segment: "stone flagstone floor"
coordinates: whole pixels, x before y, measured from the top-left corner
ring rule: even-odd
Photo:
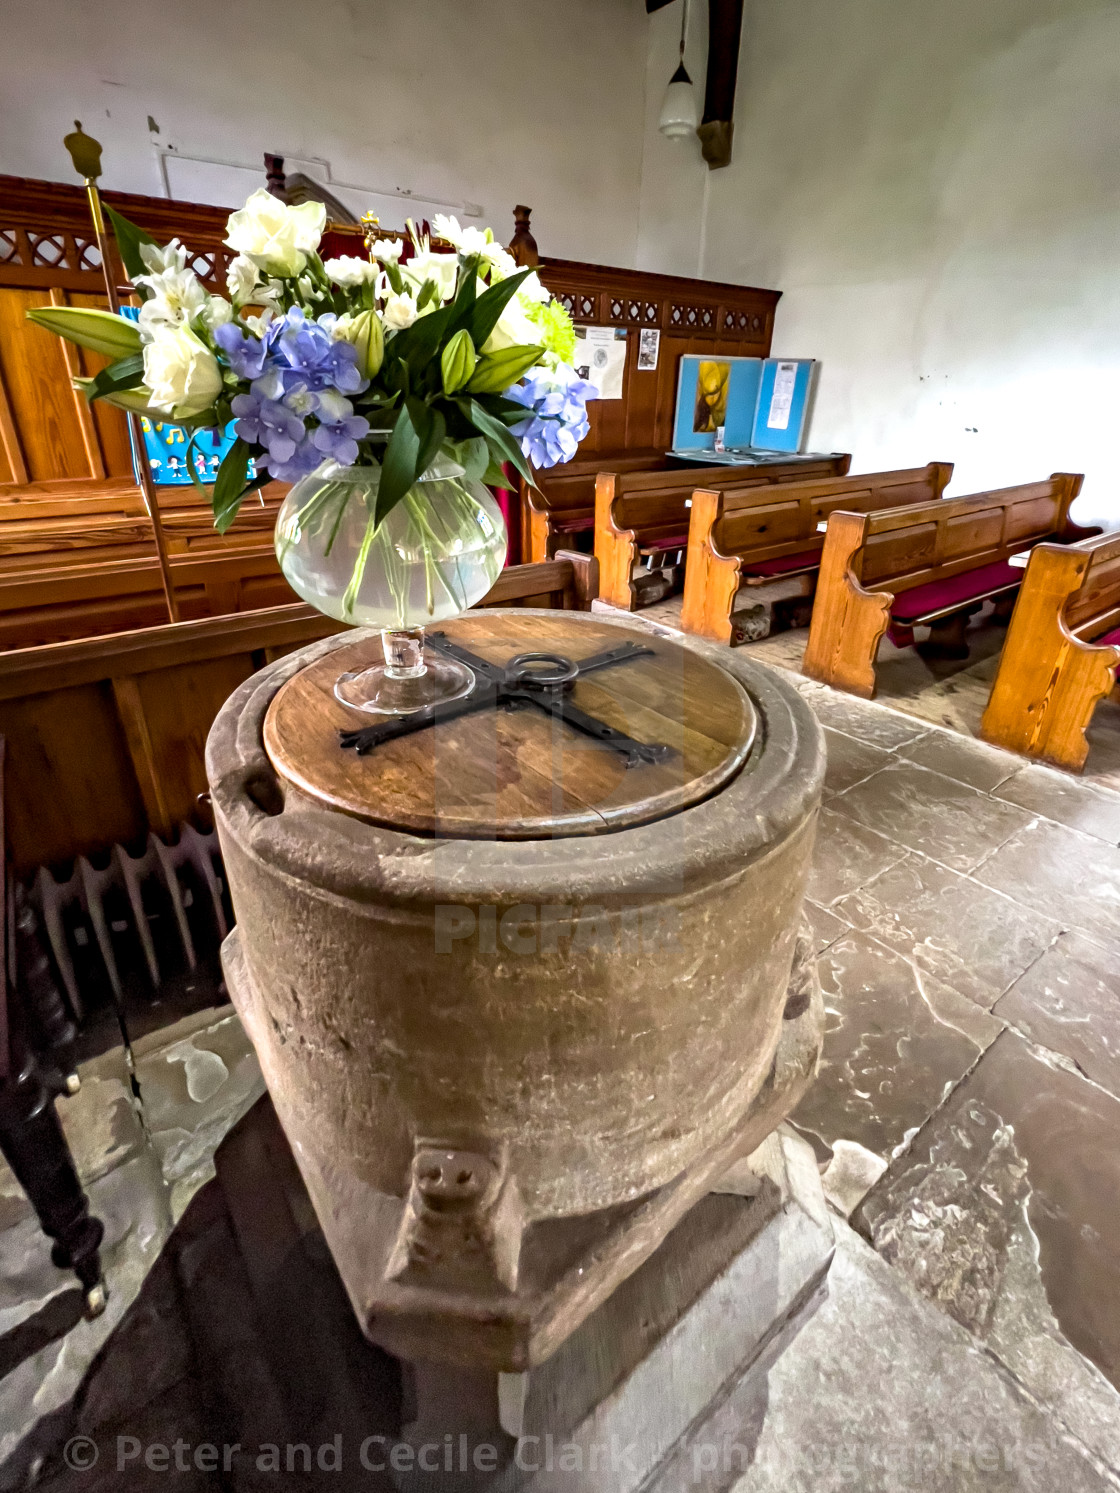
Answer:
[[[944,728],[917,712],[853,699],[791,674],[827,731],[830,768],[808,901],[830,1021],[821,1076],[794,1119],[816,1150],[841,1241],[829,1299],[777,1363],[757,1365],[728,1400],[727,1414],[755,1427],[753,1458],[740,1490],[1120,1489],[1120,793],[1032,765]],[[0,1487],[86,1488],[90,1493],[142,1484],[64,1472],[56,1454],[77,1384],[84,1427],[119,1424],[199,1436],[206,1425],[206,1373],[199,1365],[198,1310],[237,1315],[236,1281],[218,1288],[196,1231],[215,1145],[262,1090],[253,1054],[229,1008],[198,1015],[85,1065],[81,1094],[59,1107],[106,1232],[111,1311],[97,1323],[78,1322],[72,1283],[54,1268],[15,1182],[0,1174]],[[160,1252],[178,1222],[188,1232],[173,1272]],[[88,1367],[99,1352],[114,1365],[90,1400]],[[783,633],[768,660],[790,668],[795,652]],[[680,1487],[698,1485],[682,1467]]]

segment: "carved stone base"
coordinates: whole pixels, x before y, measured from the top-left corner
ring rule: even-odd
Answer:
[[[403,1200],[378,1193],[335,1169],[310,1135],[293,1131],[280,1105],[279,1112],[332,1253],[364,1331],[371,1340],[402,1359],[518,1374],[544,1362],[650,1257],[673,1228],[791,1113],[816,1071],[823,1028],[823,1008],[807,935],[802,932],[793,966],[778,1049],[768,1078],[734,1132],[669,1184],[628,1203],[587,1215],[523,1222],[515,1178],[507,1173],[506,1158],[435,1137],[417,1139],[409,1195]],[[226,976],[240,1010],[255,1009],[236,929],[222,949]]]
[[[832,1231],[812,1149],[784,1126],[719,1182],[713,1194],[698,1204],[647,1262],[540,1367],[523,1374],[487,1374],[422,1363],[406,1366],[406,1414],[394,1483],[405,1493],[433,1493],[448,1486],[445,1457],[449,1445],[455,1475],[451,1485],[466,1493],[554,1493],[564,1489],[656,1492],[666,1462],[711,1468],[703,1425],[723,1394],[767,1347],[779,1352],[821,1300],[833,1251]],[[673,1493],[680,1486],[670,1478],[663,1493]]]

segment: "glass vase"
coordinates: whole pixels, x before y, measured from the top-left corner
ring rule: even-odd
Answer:
[[[487,486],[466,477],[462,466],[442,452],[379,525],[373,517],[382,468],[378,465],[346,467],[329,460],[290,489],[277,518],[274,543],[282,571],[295,592],[316,609],[344,623],[381,628],[384,663],[338,678],[335,697],[352,708],[384,714],[404,714],[469,693],[475,681],[470,669],[424,650],[424,628],[459,615],[489,592],[504,564],[507,544],[503,515]]]

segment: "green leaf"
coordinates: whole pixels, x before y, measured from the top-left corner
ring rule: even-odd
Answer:
[[[238,436],[223,459],[218,471],[211,495],[211,502],[215,516],[214,527],[223,535],[234,521],[244,496],[258,484],[246,485],[246,474],[251,452],[250,444]]]
[[[490,464],[490,454],[488,445],[484,437],[477,436],[466,440],[449,442],[449,448],[454,460],[463,467],[465,478],[470,481],[485,480],[484,475]]]
[[[462,399],[456,401],[473,424],[486,439],[496,459],[510,462],[527,481],[533,484],[533,479],[519,444],[504,424],[484,409],[477,399]]]
[[[416,466],[416,481],[420,478],[434,459],[446,437],[446,420],[440,411],[430,406],[424,406],[425,414],[418,417],[419,411],[413,410],[413,420],[418,430],[423,431]],[[422,406],[422,401],[416,400],[409,403]]]
[[[139,351],[142,345],[138,326],[134,322],[110,312],[94,308],[45,306],[31,309],[26,314],[29,320],[53,333],[90,350],[113,359],[119,359]]]
[[[107,203],[103,203],[104,210],[110,220],[124,267],[130,279],[134,280],[139,275],[146,274],[147,270],[140,253],[140,244],[151,244],[159,246],[158,241],[144,230],[118,213]]]
[[[401,408],[383,459],[374,515],[377,525],[402,500],[415,481],[417,460],[420,453],[421,435],[417,430],[413,418],[413,407],[416,402],[410,397]],[[427,409],[421,402],[420,408]]]
[[[109,394],[134,388],[143,383],[143,354],[135,353],[111,364],[93,377],[86,390],[87,401],[91,403]]]
[[[526,269],[488,288],[482,296],[477,297],[462,323],[470,333],[475,347],[481,349],[490,336],[507,305],[523,281],[535,271]]]

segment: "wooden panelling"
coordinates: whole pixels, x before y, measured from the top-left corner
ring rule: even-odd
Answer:
[[[207,790],[203,749],[214,716],[233,690],[266,662],[304,644],[346,629],[301,603],[230,616],[212,617],[0,653],[0,736],[8,739],[7,790],[9,845],[15,866],[23,875],[40,865],[106,851],[116,841],[139,846],[151,828],[166,835],[198,813],[197,796]],[[488,606],[534,605],[586,609],[597,592],[597,564],[593,556],[573,555],[542,565],[508,567],[481,605]]]

